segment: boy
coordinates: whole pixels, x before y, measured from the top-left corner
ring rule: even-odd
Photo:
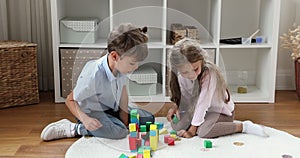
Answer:
[[[77,81],[75,88],[68,96],[65,103],[73,115],[78,119],[78,123],[76,124],[66,119],[61,120],[50,124],[44,128],[41,134],[41,139],[47,141],[69,137],[73,137],[77,135],[90,135],[105,138],[118,139],[126,137],[128,133],[127,127],[128,123],[128,96],[125,83],[126,79],[126,74],[130,73],[137,69],[139,62],[144,60],[148,54],[148,49],[147,44],[148,38],[146,34],[148,28],[137,28],[130,24],[121,24],[119,27],[112,31],[108,37],[106,55],[97,60],[91,61],[88,62],[83,69]]]

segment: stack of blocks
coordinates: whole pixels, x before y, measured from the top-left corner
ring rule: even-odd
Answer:
[[[130,120],[129,129],[130,133],[129,138],[129,143],[130,151],[133,152],[137,152],[137,155],[127,156],[125,154],[121,154],[118,158],[151,158],[151,151],[153,151],[157,150],[159,139],[159,134],[165,134],[164,137],[164,143],[168,144],[170,146],[175,145],[175,141],[177,137],[177,133],[174,129],[168,135],[168,131],[164,128],[162,123],[158,123],[146,122],[146,125],[140,125],[139,120],[139,115],[137,111],[138,110],[132,110],[130,113]],[[212,148],[212,142],[209,140],[204,140],[204,147],[207,148]],[[174,122],[178,122],[178,119],[175,115],[173,119]]]
[[[159,140],[159,135],[158,130],[163,128],[163,124],[161,123],[157,123],[153,124],[152,122],[146,122],[146,125],[140,125],[139,120],[139,115],[137,111],[138,110],[131,110],[130,115],[130,119],[129,130],[130,134],[128,140],[129,138],[129,147],[131,152],[137,152],[137,158],[150,158],[151,156],[151,151],[157,150],[157,148]]]

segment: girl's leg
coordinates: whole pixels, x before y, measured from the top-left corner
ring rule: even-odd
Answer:
[[[229,116],[217,113],[207,113],[205,117],[205,121],[202,125],[198,127],[197,131],[197,135],[200,137],[205,138],[213,138],[221,136],[223,136],[236,133],[244,133],[251,134],[264,137],[268,137],[268,134],[266,134],[262,126],[256,124],[250,121],[246,121],[239,123],[234,123],[233,121],[234,115],[234,111],[232,115],[233,116]]]
[[[198,127],[197,131],[197,135],[200,137],[205,138],[213,138],[217,137],[231,134],[236,133],[238,128],[237,124],[233,122],[234,114],[234,112],[232,116],[228,116],[223,114],[217,113],[207,113],[205,117],[205,121],[202,125]]]
[[[90,131],[86,130],[82,123],[80,124],[78,128],[79,128],[79,134],[82,135],[92,135],[96,137],[106,138],[115,139],[119,139],[124,138],[127,136],[128,132],[127,127],[117,118],[103,112],[95,112],[91,114],[89,114],[89,116],[97,119],[101,122],[103,126],[98,129],[94,131]]]

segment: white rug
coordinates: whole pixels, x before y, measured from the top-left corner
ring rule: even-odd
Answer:
[[[213,148],[209,149],[205,149],[203,146],[203,141],[208,139],[203,139],[196,137],[189,139],[182,138],[181,141],[176,141],[174,146],[169,146],[163,143],[163,135],[160,136],[160,141],[157,150],[153,152],[153,158],[184,158],[182,157],[190,158],[199,157],[218,158],[222,157],[223,158],[300,158],[300,139],[289,134],[269,127],[265,127],[265,131],[271,136],[266,138],[245,134],[236,134],[209,140],[213,141]],[[128,156],[135,155],[137,154],[130,152],[127,138],[119,140],[114,140],[91,137],[82,137],[73,144],[66,152],[66,158],[118,158],[123,153]],[[165,118],[156,118],[156,122],[163,122],[165,127],[170,131],[170,125]],[[239,143],[244,145],[240,145],[242,146],[234,145]]]

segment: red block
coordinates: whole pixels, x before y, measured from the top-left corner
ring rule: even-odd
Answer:
[[[169,146],[174,145],[175,145],[175,139],[171,137],[169,137],[168,140],[168,144]]]
[[[150,140],[148,138],[145,142],[145,146],[150,146]]]
[[[170,135],[164,135],[164,143],[168,144],[168,140],[170,137]]]
[[[136,141],[136,148],[139,149],[137,148],[141,147],[142,143],[142,139],[141,138],[137,138]]]
[[[129,137],[129,146],[130,150],[137,150],[137,147],[136,138],[132,137]]]

